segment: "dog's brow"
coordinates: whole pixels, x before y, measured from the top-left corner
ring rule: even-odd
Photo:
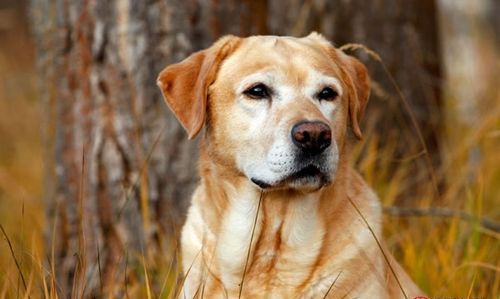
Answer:
[[[239,84],[238,85],[237,89],[237,93],[241,93],[251,86],[253,84],[258,82],[266,84],[271,85],[275,79],[271,71],[265,71],[264,69],[264,71],[253,73],[243,78]]]
[[[327,86],[333,87],[340,96],[343,94],[343,89],[340,80],[335,77],[327,75],[322,73],[316,72],[312,72],[310,78],[311,82],[314,82],[315,88],[321,88]]]

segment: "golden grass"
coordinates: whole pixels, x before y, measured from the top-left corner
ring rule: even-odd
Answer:
[[[500,103],[497,91],[493,89],[484,104],[487,108],[474,128],[466,127],[452,117],[454,113],[447,113],[443,152],[443,164],[441,168],[433,170],[436,177],[446,183],[442,193],[438,198],[434,193],[430,177],[418,190],[418,200],[411,204],[416,207],[438,208],[443,207],[466,212],[473,216],[473,221],[464,221],[456,217],[447,218],[426,216],[412,217],[399,217],[388,214],[384,216],[385,236],[390,249],[408,272],[431,297],[462,298],[500,298],[500,234],[480,226],[480,219],[486,218],[498,220],[500,215]],[[0,239],[0,298],[59,298],[53,291],[57,282],[53,280],[52,271],[47,260],[48,250],[43,248],[43,205],[41,199],[42,171],[42,153],[40,137],[41,111],[36,98],[35,77],[32,65],[33,57],[29,50],[16,44],[13,37],[3,36],[0,55],[0,222],[8,238]],[[380,144],[376,132],[368,132],[366,139],[354,147],[352,154],[357,167],[370,185],[376,190],[385,206],[395,206],[412,176],[411,166],[415,159],[422,159],[422,149],[415,149],[415,155],[403,160],[393,161],[395,144]],[[182,280],[179,265],[174,259],[178,255],[177,246],[172,246],[171,254],[147,254],[132,253],[122,259],[142,261],[128,264],[123,283],[115,286],[115,290],[124,292],[127,298],[175,298]],[[447,106],[445,111],[453,111],[454,107]],[[147,248],[144,252],[156,252]]]
[[[427,207],[431,210],[438,210],[444,207],[451,210],[464,212],[472,216],[470,222],[455,218],[426,216],[399,218],[386,214],[384,218],[385,235],[398,260],[402,261],[403,266],[416,281],[431,297],[444,298],[498,298],[500,294],[500,233],[483,227],[479,222],[483,219],[498,220],[500,213],[499,199],[500,185],[500,156],[497,152],[500,148],[500,107],[498,95],[494,93],[491,99],[489,112],[484,115],[474,128],[465,128],[456,120],[447,120],[447,132],[442,168],[433,170],[438,178],[446,182],[445,187],[440,196],[436,196],[429,180],[416,191],[420,199],[412,204],[418,207]],[[357,146],[365,148],[366,154],[360,158],[359,169],[370,185],[374,186],[385,206],[393,206],[402,191],[401,187],[406,185],[405,180],[413,178],[408,171],[411,159],[399,162],[391,179],[387,177],[387,170],[394,145],[378,146],[377,135],[371,135],[364,145]]]
[[[36,96],[35,83],[36,79],[33,67],[33,55],[32,48],[26,46],[30,44],[25,28],[21,27],[18,31],[0,31],[0,223],[8,235],[12,245],[18,264],[24,275],[26,287],[30,291],[36,288],[42,277],[42,272],[37,265],[43,260],[42,254],[43,238],[42,232],[43,224],[43,206],[41,202],[42,170],[40,127],[40,111]],[[22,298],[27,293],[23,291],[24,286],[14,262],[12,254],[4,237],[0,233],[0,298]]]
[[[466,212],[477,219],[465,222],[457,217],[448,218],[427,216],[401,218],[385,214],[384,220],[385,236],[391,249],[417,283],[433,297],[460,298],[498,298],[500,286],[500,234],[482,227],[479,222],[482,218],[497,219],[500,212],[498,201],[498,194],[500,187],[499,173],[500,157],[496,152],[500,147],[499,137],[491,138],[491,134],[499,127],[500,114],[498,108],[491,117],[498,120],[489,124],[482,135],[474,136],[475,142],[466,143],[469,136],[475,135],[475,131],[465,136],[462,143],[455,146],[456,151],[450,152],[449,158],[454,159],[453,166],[446,169],[438,169],[449,183],[440,198],[435,197],[430,183],[423,186],[419,193],[421,199],[412,205],[437,209],[444,206],[453,210]],[[367,180],[378,192],[384,206],[393,206],[405,183],[404,180],[412,176],[405,171],[408,162],[401,162],[391,180],[386,180],[384,166],[374,162],[383,161],[392,156],[389,148],[387,153],[373,145],[377,139],[375,135],[366,142],[367,153],[359,163],[361,172]],[[459,153],[466,153],[480,149],[482,157],[473,170],[474,175],[467,174],[470,162],[465,154],[462,159],[455,158]]]

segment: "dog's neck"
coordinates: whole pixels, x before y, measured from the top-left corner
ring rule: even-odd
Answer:
[[[260,199],[262,206],[273,205],[275,209],[277,205],[281,205],[286,206],[290,204],[311,204],[307,202],[315,202],[321,208],[323,212],[331,211],[335,209],[339,201],[344,202],[345,194],[338,194],[338,190],[345,190],[347,172],[352,171],[348,163],[345,144],[342,146],[338,166],[333,183],[313,192],[305,192],[290,189],[264,190],[257,186],[234,166],[230,162],[219,159],[208,151],[203,143],[200,152],[200,174],[202,181],[203,192],[207,195],[207,201],[205,204],[211,207],[210,217],[216,217],[219,219],[224,216],[226,209],[230,206],[244,202],[250,202],[257,205]],[[244,193],[245,198],[241,198]],[[214,227],[216,231],[219,229]]]
[[[306,277],[302,277],[297,270],[298,265],[307,268],[318,262],[327,232],[328,218],[335,214],[341,214],[337,210],[344,204],[335,198],[343,198],[342,194],[336,194],[336,190],[346,190],[338,187],[344,183],[343,173],[347,170],[347,161],[341,161],[334,183],[314,192],[307,193],[291,190],[263,191],[241,173],[229,172],[235,167],[225,167],[223,163],[217,163],[217,159],[203,157],[208,153],[202,151],[201,162],[202,194],[206,194],[204,199],[203,221],[216,242],[215,255],[225,287],[237,286],[246,264],[250,263],[252,271],[271,271],[268,269],[279,269],[281,276],[289,274],[287,281],[303,282]],[[248,263],[247,256],[251,239],[252,247]],[[279,250],[282,256],[277,260],[275,253]]]

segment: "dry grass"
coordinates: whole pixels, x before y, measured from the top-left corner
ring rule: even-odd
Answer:
[[[446,183],[440,195],[436,195],[429,178],[416,192],[419,199],[413,206],[432,208],[445,207],[471,214],[473,218],[465,221],[455,217],[420,216],[416,217],[398,217],[386,214],[384,218],[385,234],[389,247],[419,285],[433,297],[460,298],[498,298],[500,294],[500,233],[482,227],[479,220],[486,218],[498,221],[500,214],[500,115],[499,92],[493,87],[483,104],[485,112],[473,128],[462,126],[453,116],[454,107],[447,107],[446,132],[444,137],[443,166],[433,170],[435,176]],[[0,222],[7,236],[0,241],[0,298],[58,298],[51,290],[57,282],[53,281],[46,251],[43,247],[43,205],[41,201],[42,161],[40,135],[40,108],[36,98],[35,77],[32,65],[33,57],[26,34],[0,32]],[[375,132],[369,132],[366,139],[354,147],[353,158],[364,177],[377,191],[385,206],[394,206],[412,177],[411,166],[415,159],[421,159],[421,149],[415,149],[416,156],[395,162],[394,144],[380,145]],[[127,264],[122,284],[114,287],[129,298],[175,298],[177,290],[174,286],[182,284],[178,265],[175,261],[177,246],[172,246],[172,253],[143,256],[132,253],[122,259],[143,261],[136,264]]]
[[[464,129],[461,141],[447,146],[454,149],[446,151],[444,167],[435,170],[440,177],[448,182],[440,197],[436,197],[430,183],[424,184],[417,191],[420,199],[412,206],[429,208],[432,212],[444,207],[456,211],[462,211],[471,216],[469,220],[463,220],[458,217],[436,217],[431,215],[412,217],[398,217],[386,214],[384,218],[385,236],[391,249],[417,283],[433,297],[460,298],[498,298],[500,287],[500,232],[488,229],[480,224],[481,219],[498,219],[500,212],[498,202],[500,187],[500,155],[496,154],[500,146],[498,131],[500,124],[500,109],[491,110],[491,115],[486,115],[480,126],[482,133],[475,129],[468,132]],[[368,182],[375,187],[385,207],[393,206],[402,192],[401,187],[407,185],[406,180],[411,180],[412,176],[406,172],[412,159],[398,163],[393,177],[388,180],[386,167],[392,163],[391,145],[378,149],[376,135],[372,135],[362,147],[369,150],[359,161],[359,169]],[[481,152],[481,159],[471,166],[470,155],[477,151]]]
[[[35,77],[33,67],[33,54],[25,27],[21,26],[17,23],[17,15],[12,11],[6,10],[1,13],[3,27],[0,30],[0,223],[9,236],[18,264],[24,275],[27,288],[32,288],[39,280],[41,272],[34,266],[33,261],[41,261],[43,210],[41,199],[42,171],[41,162],[40,111],[35,92]],[[22,280],[16,267],[9,246],[2,235],[0,243],[0,298],[22,298],[24,293]],[[10,26],[14,27],[19,26],[17,30],[8,30]]]

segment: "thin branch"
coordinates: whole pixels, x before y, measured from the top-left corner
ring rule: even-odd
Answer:
[[[480,217],[476,215],[468,213],[464,211],[447,208],[439,208],[431,207],[433,208],[403,207],[385,207],[383,210],[384,213],[392,216],[405,217],[422,217],[429,216],[427,217],[446,218],[457,218],[461,220],[469,222],[473,222],[478,221],[481,226],[485,228],[493,231],[500,234],[500,223],[484,217]]]

